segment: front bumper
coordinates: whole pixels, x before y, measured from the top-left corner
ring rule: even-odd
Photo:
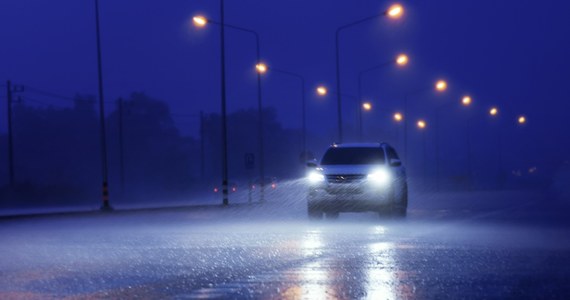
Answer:
[[[367,183],[351,184],[336,184],[324,183],[319,185],[314,185],[309,187],[308,198],[308,205],[314,208],[325,210],[350,211],[358,212],[359,211],[378,211],[392,204],[391,189],[390,185],[380,187],[371,185]]]

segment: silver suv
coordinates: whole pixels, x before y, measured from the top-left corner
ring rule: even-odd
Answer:
[[[310,218],[321,219],[325,213],[328,218],[337,218],[340,212],[353,212],[370,211],[377,212],[383,215],[386,211],[401,217],[406,217],[408,198],[408,190],[405,169],[394,148],[385,143],[352,143],[348,144],[334,144],[328,148],[319,164],[315,161],[307,163],[309,170],[307,178],[309,188],[307,201],[308,207],[308,214]]]

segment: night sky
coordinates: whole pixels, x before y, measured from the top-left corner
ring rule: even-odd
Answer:
[[[531,150],[525,155],[545,156],[544,151],[567,157],[569,137],[567,115],[570,110],[567,82],[570,77],[570,20],[567,16],[570,6],[568,1],[470,1],[436,0],[430,1],[401,1],[406,13],[401,20],[377,19],[343,31],[341,37],[342,93],[356,95],[358,72],[387,61],[403,52],[410,56],[410,64],[405,68],[390,67],[367,74],[363,83],[363,95],[373,102],[374,110],[364,116],[368,133],[394,126],[390,118],[395,111],[401,110],[404,94],[432,84],[436,79],[443,78],[449,82],[450,90],[439,96],[425,93],[412,99],[411,118],[424,117],[432,125],[434,106],[455,101],[465,93],[472,96],[475,104],[471,113],[476,128],[485,122],[487,108],[494,104],[501,108],[507,145]],[[100,0],[105,97],[110,103],[137,90],[167,102],[177,114],[216,113],[220,110],[219,26],[211,24],[201,30],[192,26],[192,16],[199,14],[214,20],[219,19],[218,1],[208,0],[137,0]],[[336,132],[336,97],[317,98],[313,90],[319,83],[335,90],[334,35],[336,28],[352,21],[382,12],[393,2],[383,1],[226,0],[226,23],[256,30],[260,34],[262,60],[270,66],[304,75],[307,83],[308,126],[312,134],[334,137]],[[0,78],[65,95],[86,94],[96,95],[97,89],[94,6],[93,1],[59,0],[1,0],[0,5]],[[227,33],[228,111],[256,108],[255,47],[253,35],[228,29]],[[263,78],[263,105],[275,107],[284,127],[300,128],[300,84],[295,78],[269,72]],[[184,134],[198,136],[198,123],[195,118],[180,116],[175,119]],[[355,128],[357,103],[345,97],[343,109],[347,128]],[[443,123],[449,132],[464,120],[459,109],[451,107],[445,111],[456,115]],[[523,131],[516,129],[515,121],[518,114],[526,114],[528,122]],[[474,131],[475,141],[484,147],[486,132]],[[48,102],[57,105],[69,105],[66,101],[44,98]],[[5,132],[6,126],[3,116],[0,131]],[[5,105],[0,106],[0,114],[5,117]],[[0,99],[4,103],[4,91]]]

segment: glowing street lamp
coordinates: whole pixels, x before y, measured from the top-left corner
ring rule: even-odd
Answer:
[[[251,34],[255,36],[256,54],[257,62],[261,62],[260,55],[260,47],[259,34],[253,30],[225,23],[223,17],[223,0],[221,4],[222,17],[221,22],[207,19],[202,16],[193,16],[192,21],[196,27],[203,27],[209,23],[221,26],[221,41],[220,45],[221,51],[221,64],[222,86],[221,90],[222,122],[222,151],[223,155],[222,166],[223,204],[227,206],[228,202],[227,176],[228,174],[227,151],[227,126],[226,103],[226,91],[225,68],[225,41],[224,34],[225,28],[230,28]],[[258,68],[257,77],[257,108],[259,117],[257,122],[258,136],[259,167],[260,187],[260,202],[264,202],[264,182],[265,178],[264,153],[263,116],[262,94],[261,85],[261,73]]]
[[[409,60],[408,56],[405,54],[401,54],[397,56],[396,60],[396,64],[400,66],[406,66]]]
[[[396,122],[400,122],[403,121],[403,115],[401,113],[397,112],[393,115],[393,117]]]
[[[495,116],[498,115],[499,112],[497,107],[491,107],[489,111],[489,113],[491,116]]]
[[[381,13],[375,15],[360,19],[337,28],[335,35],[336,80],[337,102],[337,111],[338,141],[342,143],[343,141],[342,111],[342,100],[340,62],[340,53],[339,46],[340,34],[342,30],[358,25],[371,20],[383,17],[394,19],[400,18],[403,14],[404,10],[402,6],[398,4],[394,4],[385,11]]]
[[[522,115],[518,117],[518,123],[521,124],[521,125],[526,123],[526,121],[527,121],[525,116],[523,115]]]
[[[255,67],[257,72],[261,74],[263,74],[267,72],[267,65],[266,65],[263,63],[257,63]]]
[[[422,130],[426,128],[427,125],[425,121],[423,120],[418,120],[417,123],[417,127]]]
[[[366,111],[370,111],[372,108],[372,104],[369,102],[366,102],[362,103],[362,109]]]
[[[194,16],[192,20],[193,20],[194,25],[197,27],[205,27],[208,21],[205,17],[201,16]]]
[[[469,96],[464,96],[461,101],[462,105],[467,106],[469,106],[472,102],[472,98]]]
[[[395,19],[399,18],[403,15],[404,11],[403,7],[399,4],[395,4],[391,6],[390,6],[386,13],[387,16],[393,19]]]
[[[318,86],[316,89],[316,91],[319,96],[323,96],[327,95],[328,91],[326,87],[322,86]]]
[[[380,64],[361,71],[359,72],[358,81],[358,99],[363,99],[362,94],[362,88],[363,76],[367,73],[379,69],[389,67],[394,65],[394,64],[400,67],[404,67],[408,63],[409,59],[406,54],[400,54],[392,59]],[[363,134],[362,129],[359,129],[359,138],[361,142],[363,138]],[[359,119],[362,119],[362,113],[363,112],[359,111]]]
[[[440,92],[442,92],[446,90],[447,88],[447,82],[443,80],[438,80],[435,85],[435,89]]]
[[[417,126],[420,131],[422,131],[422,144],[423,160],[422,158],[423,172],[422,181],[423,185],[425,185],[426,179],[426,169],[427,171],[426,164],[427,160],[426,149],[426,136],[425,129],[427,126],[427,122],[421,119],[417,121]]]

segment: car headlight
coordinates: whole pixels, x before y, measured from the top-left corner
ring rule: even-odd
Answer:
[[[379,169],[381,170],[376,170],[368,175],[367,178],[371,183],[378,185],[385,185],[389,183],[391,177],[390,173],[387,170],[383,169]]]
[[[314,184],[317,183],[324,182],[325,178],[325,177],[323,174],[313,171],[309,173],[308,172],[307,178],[309,182]]]

